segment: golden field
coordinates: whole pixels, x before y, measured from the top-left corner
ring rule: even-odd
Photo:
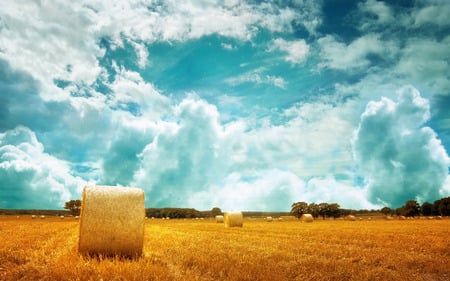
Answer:
[[[91,258],[80,256],[77,251],[78,233],[78,221],[73,218],[51,218],[32,220],[30,216],[0,216],[0,280],[231,280],[426,280],[450,280],[450,220],[375,220],[369,221],[317,220],[313,223],[302,223],[298,221],[281,221],[245,220],[243,228],[227,228],[210,220],[146,220],[144,254],[141,258],[133,260],[120,258]]]

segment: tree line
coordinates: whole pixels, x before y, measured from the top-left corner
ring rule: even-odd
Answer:
[[[336,203],[323,203],[315,204],[317,203],[296,202],[292,204],[290,214],[299,218],[304,214],[310,214],[315,218],[321,217],[324,219],[328,217],[336,218],[352,214],[362,214],[381,213],[387,216],[392,215],[396,215],[408,217],[423,216],[450,216],[450,197],[447,197],[434,201],[434,203],[424,202],[421,206],[416,200],[409,200],[402,206],[396,209],[392,209],[388,207],[384,207],[379,210],[361,210],[343,209]]]

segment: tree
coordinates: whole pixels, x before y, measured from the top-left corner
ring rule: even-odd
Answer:
[[[420,215],[420,205],[414,200],[408,200],[405,204],[405,205],[400,208],[399,209],[399,214],[408,217],[414,217]]]
[[[387,215],[391,215],[393,212],[393,211],[391,208],[387,207],[383,207],[381,210],[382,213],[387,216]]]
[[[317,206],[319,206],[319,215],[322,216],[322,217],[324,220],[327,215],[328,217],[329,212],[329,204],[327,203],[321,203]]]
[[[71,215],[77,216],[80,214],[81,204],[81,200],[72,200],[65,202],[65,204],[64,209],[66,209],[70,211]]]
[[[335,219],[340,216],[340,205],[336,203],[333,203],[329,204],[329,216],[334,218]]]
[[[303,214],[307,213],[308,209],[308,204],[305,202],[296,202],[291,205],[291,215],[295,216],[298,218],[300,218]]]
[[[309,205],[307,211],[308,213],[312,214],[313,217],[316,218],[319,216],[319,212],[320,210],[319,205],[315,204],[317,203],[312,203],[310,204]]]
[[[218,216],[216,215],[221,215],[222,213],[221,209],[217,207],[213,207],[215,208],[212,208],[211,212],[211,216],[214,217]]]
[[[434,208],[433,204],[432,204],[428,202],[424,202],[421,207],[421,209],[422,215],[426,216],[430,216],[433,215],[433,206]]]
[[[450,197],[446,197],[448,198],[443,198],[440,200],[438,210],[439,210],[439,214],[443,216],[450,216]]]

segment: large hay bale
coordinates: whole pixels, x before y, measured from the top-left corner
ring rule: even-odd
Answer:
[[[225,227],[242,227],[243,225],[243,216],[242,212],[225,212],[224,215],[224,221]]]
[[[273,221],[273,217],[269,216],[267,217],[266,218],[267,223],[268,222],[272,222]]]
[[[117,255],[126,256],[138,256],[142,254],[144,235],[145,214],[144,201],[144,194],[143,190],[137,188],[123,187],[99,186],[85,186],[82,195],[82,205],[79,232],[79,250],[80,254],[95,255],[99,254],[109,256]]]
[[[216,215],[215,217],[216,223],[223,223],[224,221],[224,216],[220,215]]]
[[[314,220],[313,216],[310,214],[303,214],[301,217],[301,221],[303,222],[312,223]]]

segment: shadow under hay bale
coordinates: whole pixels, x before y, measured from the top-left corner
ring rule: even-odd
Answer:
[[[144,202],[144,193],[141,189],[128,187],[96,186],[86,186],[83,191],[82,198],[82,205],[79,230],[79,245],[78,249],[80,254],[90,256],[115,257],[119,256],[126,257],[137,257],[142,255],[144,236],[145,213]]]
[[[242,212],[225,212],[224,215],[224,223],[225,227],[242,227],[243,225],[243,216]]]

